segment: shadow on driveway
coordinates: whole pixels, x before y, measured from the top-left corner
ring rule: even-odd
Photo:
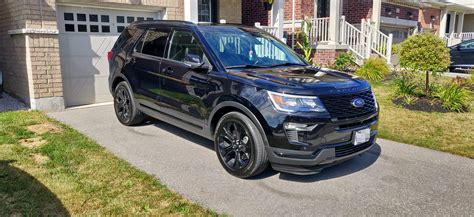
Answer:
[[[250,179],[252,180],[259,180],[274,176],[279,174],[279,179],[298,182],[315,182],[332,179],[352,174],[367,168],[377,161],[381,153],[381,147],[376,143],[371,149],[364,153],[351,159],[336,165],[327,168],[323,170],[320,173],[312,175],[297,175],[285,173],[281,173],[270,168],[261,174]],[[170,124],[157,120],[151,120],[143,125],[153,125],[158,128],[178,136],[191,142],[206,148],[214,152],[214,145],[212,141],[198,135],[189,132]]]

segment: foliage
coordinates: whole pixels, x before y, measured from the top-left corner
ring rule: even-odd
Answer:
[[[392,54],[400,54],[401,48],[401,43],[396,44],[392,45]]]
[[[438,93],[436,94],[439,99],[440,100],[443,107],[448,110],[453,111],[460,112],[467,111],[469,106],[470,101],[469,100],[469,95],[466,89],[459,85],[454,82],[453,83],[445,85],[444,85],[440,88],[439,89]]]
[[[430,73],[435,76],[442,72],[447,68],[448,68],[451,62],[450,57],[449,50],[442,39],[433,33],[426,32],[418,35],[411,36],[401,44],[400,55],[400,65],[401,67],[415,71],[420,71],[425,73],[425,92],[429,94]]]
[[[395,94],[398,96],[402,97],[413,96],[417,95],[417,84],[412,73],[406,72],[402,72],[402,74],[396,77],[394,81],[395,87]]]
[[[336,58],[334,63],[334,67],[336,70],[343,71],[351,71],[356,65],[354,56],[349,52],[344,52],[346,53],[340,53]]]
[[[297,45],[298,47],[303,53],[304,58],[308,63],[312,64],[313,62],[312,58],[313,48],[311,44],[310,36],[311,26],[311,21],[308,19],[307,19],[303,21],[302,24],[300,35],[302,38],[302,42],[301,44],[298,40]]]
[[[357,75],[366,79],[370,81],[382,81],[385,77],[387,75],[390,73],[390,69],[384,59],[379,58],[375,57],[372,57],[366,60],[365,60],[363,65],[356,71],[356,75]]]

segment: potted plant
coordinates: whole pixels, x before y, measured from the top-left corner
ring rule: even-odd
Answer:
[[[272,8],[272,7],[274,0],[263,0],[263,4],[264,10],[270,11]]]

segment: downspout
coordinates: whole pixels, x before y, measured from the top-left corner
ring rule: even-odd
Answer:
[[[292,0],[292,49],[294,49],[295,45],[295,0]]]

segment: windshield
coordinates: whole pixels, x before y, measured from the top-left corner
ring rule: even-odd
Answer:
[[[265,33],[253,28],[225,26],[200,26],[200,30],[208,44],[211,46],[212,51],[216,54],[227,69],[236,68],[257,68],[296,65],[308,65],[301,58],[284,44]]]

